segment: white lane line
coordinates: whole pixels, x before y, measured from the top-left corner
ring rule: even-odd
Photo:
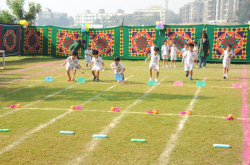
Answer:
[[[180,122],[177,128],[174,132],[170,137],[170,138],[167,143],[165,148],[158,159],[158,161],[160,165],[164,165],[169,163],[171,153],[175,146],[178,138],[178,134],[181,132],[184,127],[185,123],[187,120],[189,116],[190,115],[184,115],[180,121]],[[199,87],[196,92],[193,99],[190,103],[188,107],[187,106],[187,110],[192,110],[193,108],[193,106],[198,97],[198,95],[201,89],[201,87]]]
[[[0,96],[0,98],[9,94],[14,93],[23,89],[38,85],[38,84],[42,84],[40,83],[44,82],[44,80],[42,81],[43,80],[39,80],[40,82],[34,84],[28,85],[24,87],[19,88],[13,91],[7,93]],[[60,75],[53,78],[58,78],[64,75],[66,74],[64,74],[62,75]]]
[[[19,139],[14,142],[8,146],[1,150],[0,151],[0,155],[1,155],[6,152],[10,151],[12,148],[16,146],[22,142],[26,139],[33,135],[35,133],[51,124],[67,115],[73,112],[74,111],[68,111],[59,116],[50,120],[50,121],[44,124],[42,124],[32,130],[28,132],[23,136]],[[91,101],[95,98],[99,97],[102,94],[106,92],[114,87],[118,85],[118,84],[115,85],[102,92],[96,96],[95,96],[87,101],[86,101],[81,105],[83,105]],[[131,77],[133,76],[131,76],[126,79],[126,80]]]
[[[121,120],[124,116],[131,108],[137,104],[153,90],[156,86],[153,86],[134,102],[130,105],[124,110],[123,110],[119,116],[113,119],[111,123],[107,126],[100,132],[97,134],[108,134],[116,125],[120,123]],[[84,155],[77,158],[71,162],[69,163],[72,164],[81,164],[84,160],[87,156],[88,158],[89,153],[94,150],[100,141],[100,139],[93,138],[89,143],[88,142],[85,148],[87,148],[81,152]],[[164,81],[165,78],[168,78],[166,77],[161,80],[162,81]],[[156,84],[159,85],[160,83]]]

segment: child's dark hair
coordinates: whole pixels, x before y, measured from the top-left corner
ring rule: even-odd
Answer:
[[[99,53],[99,51],[97,50],[93,50],[92,54],[94,55],[98,55]]]
[[[173,44],[177,44],[175,41]]]
[[[194,44],[197,44],[197,42],[194,42]]]
[[[230,44],[228,44],[227,47],[232,48],[232,45]]]
[[[91,45],[86,46],[89,47],[91,47]]]
[[[154,51],[159,52],[160,48],[159,50],[159,47],[155,46],[157,47],[154,47]]]
[[[167,42],[166,38],[163,42],[163,43]]]
[[[189,44],[187,42],[185,45],[189,46]]]
[[[86,40],[82,39],[78,39],[77,42],[81,43],[86,44]]]
[[[73,52],[72,56],[73,55],[74,56],[78,56],[78,53],[77,52]]]
[[[153,44],[156,44],[156,41],[153,41]]]
[[[116,61],[120,61],[120,57],[116,56],[115,56],[113,60]]]
[[[194,44],[193,43],[189,43],[190,48],[191,47],[194,47]]]

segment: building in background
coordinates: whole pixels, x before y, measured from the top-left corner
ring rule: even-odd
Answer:
[[[146,17],[149,16],[158,15],[160,16],[160,20],[165,20],[163,21],[167,22],[166,17],[166,9],[164,7],[160,6],[152,6],[142,9],[138,9],[134,10],[134,16],[138,18]]]
[[[108,19],[112,17],[113,16],[121,16],[125,15],[124,12],[124,10],[120,9],[118,9],[116,13],[107,13],[106,14],[105,9],[99,9],[98,13],[92,13],[88,10],[86,10],[82,13],[80,14],[76,14],[74,17],[75,26],[81,25],[83,23],[88,23],[90,26],[90,28],[101,28],[104,26],[100,24],[95,24],[95,22],[98,18],[100,20],[104,19]]]
[[[180,14],[181,22],[184,23],[203,23],[201,22],[213,24],[228,22],[237,22],[237,19],[236,12],[242,4],[244,0],[194,0],[194,1],[180,8]]]
[[[42,18],[47,19],[58,19],[58,18],[63,16],[63,17],[67,18],[67,13],[56,12],[52,12],[52,10],[48,8],[44,8],[42,12],[38,13],[36,19],[44,19]]]

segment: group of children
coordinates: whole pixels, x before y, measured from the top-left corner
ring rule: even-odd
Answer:
[[[198,67],[198,53],[197,42],[185,44],[181,52],[182,60],[182,65],[184,62],[184,70],[187,78],[190,74],[189,80],[193,80],[193,72],[194,66]],[[85,59],[86,69],[90,68],[94,77],[93,76],[93,81],[99,81],[100,72],[103,65],[105,71],[106,67],[102,59],[98,54],[99,52],[96,50],[91,50],[90,44],[85,52]],[[177,50],[176,43],[173,43],[173,46],[171,48],[167,45],[167,41],[165,39],[163,45],[161,49],[162,53],[163,64],[163,68],[167,68],[172,67],[172,61],[174,63],[174,67],[176,67],[177,54]],[[155,80],[157,83],[160,71],[160,60],[161,58],[159,54],[160,48],[156,46],[156,42],[153,42],[153,46],[151,48],[151,54],[145,59],[145,63],[150,57],[151,59],[149,66],[150,80],[148,81],[153,81],[152,74],[153,68],[157,72]],[[68,81],[74,80],[75,75],[76,73],[76,69],[80,69],[82,73],[84,73],[79,62],[78,58],[78,54],[76,51],[72,51],[72,56],[68,57],[63,64],[64,66],[66,63],[66,68],[68,77]],[[220,59],[224,56],[223,61],[223,77],[224,79],[228,78],[228,73],[230,64],[232,58],[233,60],[234,53],[231,45],[227,45],[227,50],[225,50]],[[125,67],[121,63],[119,57],[114,57],[114,62],[110,66],[114,73],[115,74],[123,75],[122,83],[125,83],[124,79],[124,75]],[[171,58],[171,65],[168,67],[168,59],[169,55]],[[73,77],[70,76],[70,72],[73,68]],[[94,64],[92,68],[91,67],[92,64]],[[118,80],[118,83],[122,82]],[[91,59],[92,54],[93,58]],[[168,51],[171,50],[171,52]]]

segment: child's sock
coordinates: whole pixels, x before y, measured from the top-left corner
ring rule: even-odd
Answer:
[[[149,81],[152,81],[153,79],[151,77]]]

